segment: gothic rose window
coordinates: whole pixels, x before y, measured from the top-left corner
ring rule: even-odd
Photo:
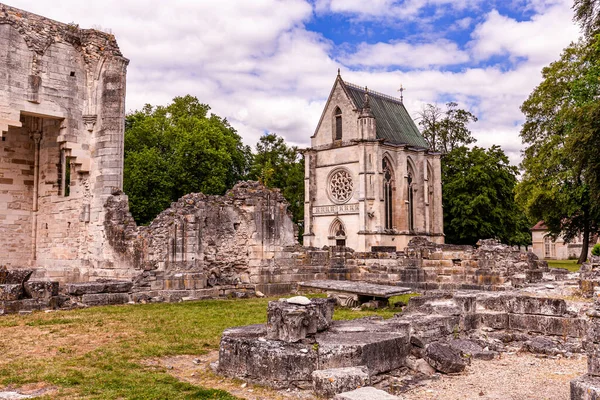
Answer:
[[[349,172],[343,169],[341,169],[333,172],[330,177],[329,186],[329,190],[331,198],[334,202],[338,203],[342,203],[346,202],[351,198],[353,191],[353,183],[352,178]]]

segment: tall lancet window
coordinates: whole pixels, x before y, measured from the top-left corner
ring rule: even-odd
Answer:
[[[384,199],[385,217],[385,229],[393,229],[393,173],[390,165],[387,159],[385,157],[382,162],[383,180]]]
[[[409,231],[414,231],[414,216],[413,185],[413,173],[409,170],[407,181],[408,185],[408,194],[407,198],[408,204],[407,203],[408,213],[408,227]]]
[[[433,169],[430,163],[428,161],[427,165],[428,177],[427,187],[428,191],[427,196],[428,194],[429,218],[429,233],[434,233],[434,219],[435,215],[434,210],[435,210],[434,205],[434,180]]]
[[[336,106],[335,113],[335,140],[342,140],[342,113],[340,108]]]

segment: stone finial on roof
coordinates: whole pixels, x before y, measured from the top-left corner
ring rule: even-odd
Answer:
[[[370,105],[370,97],[368,87],[365,86],[365,90],[364,101],[360,116],[360,118],[374,117],[371,110]]]

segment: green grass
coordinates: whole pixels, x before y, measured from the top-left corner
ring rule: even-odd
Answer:
[[[556,268],[563,268],[567,269],[571,272],[578,272],[580,268],[581,265],[577,263],[577,260],[547,260],[549,267]]]
[[[4,355],[0,360],[0,386],[12,385],[18,387],[25,384],[43,382],[57,386],[59,390],[51,398],[134,399],[236,399],[228,393],[182,382],[171,376],[163,368],[144,366],[141,361],[148,358],[187,354],[200,355],[218,348],[222,331],[229,327],[266,322],[266,307],[269,299],[250,299],[246,300],[211,300],[170,304],[156,304],[98,307],[81,310],[31,314],[26,316],[7,316],[0,318],[0,351]],[[337,309],[334,319],[351,319],[374,315],[380,315],[387,319],[399,311],[391,309],[360,311]]]

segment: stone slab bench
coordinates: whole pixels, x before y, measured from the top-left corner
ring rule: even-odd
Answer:
[[[318,281],[301,282],[298,284],[300,289],[316,289],[341,293],[358,295],[360,303],[375,299],[383,299],[387,300],[391,297],[414,292],[412,289],[398,286],[381,285],[362,282],[350,281],[322,280],[316,280]]]

